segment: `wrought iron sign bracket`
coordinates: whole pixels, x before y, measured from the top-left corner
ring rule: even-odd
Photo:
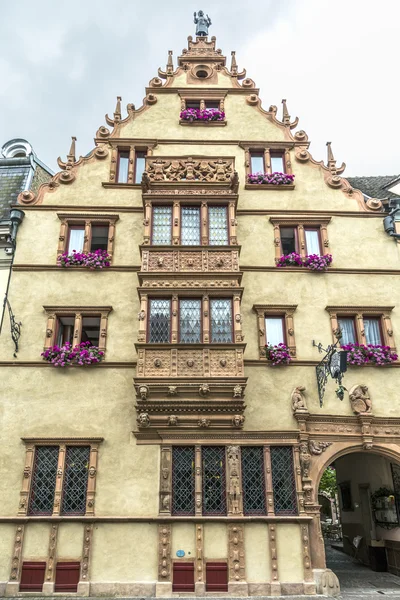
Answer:
[[[325,391],[329,376],[336,381],[337,385],[336,394],[339,399],[343,401],[345,388],[342,384],[343,376],[347,369],[347,351],[339,350],[340,337],[338,336],[337,342],[324,348],[320,342],[317,344],[314,339],[311,344],[318,349],[319,353],[325,352],[325,355],[316,367],[316,373],[319,399],[320,403],[320,407],[322,408]]]

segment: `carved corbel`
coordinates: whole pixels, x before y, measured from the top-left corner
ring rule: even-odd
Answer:
[[[160,485],[160,501],[159,510],[160,514],[164,514],[171,515],[172,487],[172,447],[168,446],[163,446],[161,449],[161,462]]]

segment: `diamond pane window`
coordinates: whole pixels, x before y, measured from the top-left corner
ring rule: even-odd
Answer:
[[[278,446],[273,446],[270,448],[271,456],[271,464],[274,499],[275,515],[293,515],[297,514],[296,486],[295,481],[293,461],[293,452],[292,447]]]
[[[210,299],[211,329],[211,343],[232,343],[232,305],[230,299]]]
[[[181,210],[181,245],[201,245],[200,236],[200,207],[188,207],[183,206]]]
[[[225,447],[202,447],[202,480],[203,502],[203,515],[226,515],[226,495],[225,472]]]
[[[173,447],[172,487],[172,514],[179,515],[194,515],[195,511],[195,489],[194,466],[195,454],[194,447]]]
[[[209,206],[209,245],[229,245],[228,228],[227,208],[222,206],[215,206],[217,207]]]
[[[170,343],[171,303],[169,299],[150,299],[150,306],[149,329],[149,343]]]
[[[265,489],[264,469],[263,448],[259,447],[241,447],[241,454],[242,476],[243,498],[244,515],[261,515],[266,514]]]
[[[153,206],[153,213],[152,236],[152,245],[171,245],[172,241],[171,233],[172,231],[172,206]]]
[[[201,299],[181,299],[180,303],[179,338],[181,343],[201,343]]]
[[[35,452],[35,458],[32,479],[30,500],[28,513],[32,515],[36,514],[45,515],[52,515],[54,499],[59,450],[59,446],[37,446]]]
[[[90,446],[67,446],[66,451],[66,456],[64,480],[62,514],[85,514],[86,506],[86,494],[87,490],[90,450]]]

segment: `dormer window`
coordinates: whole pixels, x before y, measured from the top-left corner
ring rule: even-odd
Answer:
[[[274,144],[269,145],[260,143],[253,146],[246,142],[240,145],[245,149],[246,183],[246,189],[248,185],[252,189],[294,189],[294,176],[291,170],[291,165],[289,149],[286,142],[282,143],[282,148]]]
[[[210,124],[217,125],[225,125],[224,98],[220,93],[211,92],[208,90],[202,93],[202,97],[193,97],[191,96],[181,97],[181,101],[180,124],[208,125]]]

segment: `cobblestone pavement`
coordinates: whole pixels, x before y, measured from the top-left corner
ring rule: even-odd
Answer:
[[[341,596],[350,600],[355,600],[368,596],[368,600],[382,600],[382,596],[386,595],[400,600],[400,578],[387,572],[375,572],[358,562],[354,560],[346,554],[327,546],[326,551],[326,556],[327,566],[332,569],[339,579],[341,590]]]

